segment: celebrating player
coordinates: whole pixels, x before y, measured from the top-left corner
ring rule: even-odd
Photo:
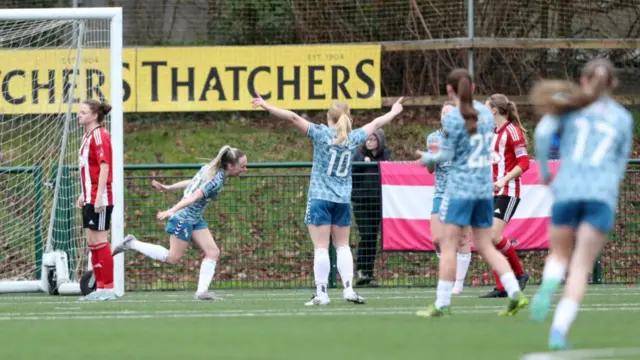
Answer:
[[[446,161],[441,163],[426,166],[430,174],[435,172],[435,189],[432,208],[430,224],[431,234],[437,255],[439,256],[439,242],[443,234],[441,230],[442,224],[440,223],[438,215],[441,203],[445,190],[448,170],[452,161]],[[463,236],[458,246],[456,273],[456,278],[453,290],[453,294],[460,294],[463,288],[465,279],[471,260],[471,255],[470,244],[468,240],[468,235],[471,230],[467,227],[463,232]],[[438,152],[438,148],[446,135],[443,129],[444,124],[442,128],[430,134],[427,138],[427,145],[428,151],[434,154]],[[455,108],[455,104],[452,100],[444,103],[441,112],[441,122],[443,122],[446,114]]]
[[[215,199],[222,190],[227,176],[237,176],[247,170],[247,158],[243,152],[227,145],[222,147],[215,158],[208,164],[202,167],[192,179],[183,181],[170,185],[165,185],[154,181],[152,185],[160,191],[179,189],[185,189],[182,199],[170,209],[157,214],[157,220],[169,219],[165,231],[170,234],[170,245],[169,250],[161,246],[140,241],[130,234],[126,236],[122,243],[114,249],[113,256],[126,250],[132,249],[153,259],[169,264],[177,264],[184,254],[191,241],[204,252],[204,258],[201,264],[197,289],[194,298],[198,300],[215,300],[220,299],[213,292],[209,292],[209,287],[215,273],[216,265],[220,251],[202,215],[209,201]]]
[[[113,259],[108,239],[108,235],[114,203],[112,188],[112,175],[113,171],[112,150],[109,132],[102,126],[105,116],[111,111],[111,106],[96,100],[86,100],[81,104],[78,116],[79,124],[84,127],[84,134],[79,151],[81,194],[77,201],[77,207],[82,209],[83,223],[91,256],[91,261],[97,289],[80,300],[96,301],[117,299],[113,286]]]
[[[418,152],[427,166],[451,160],[444,197],[440,206],[440,220],[444,223],[443,228],[444,236],[439,244],[441,250],[436,302],[424,311],[418,311],[416,315],[432,317],[441,316],[449,312],[453,287],[456,275],[456,248],[465,226],[471,226],[474,240],[478,253],[499,273],[510,298],[507,308],[500,315],[513,316],[528,303],[528,299],[522,294],[517,280],[504,256],[493,246],[491,232],[493,220],[493,187],[491,163],[491,145],[493,140],[494,118],[490,111],[482,104],[473,100],[472,94],[473,88],[471,77],[467,70],[457,68],[447,76],[447,92],[450,98],[455,101],[457,107],[445,115],[444,124],[445,137],[436,154]]]
[[[521,262],[515,250],[515,246],[503,235],[504,229],[516,210],[520,202],[521,180],[521,175],[528,170],[530,162],[527,152],[525,135],[526,131],[522,125],[515,104],[502,94],[494,94],[486,101],[486,105],[494,115],[496,126],[493,149],[494,211],[493,215],[492,240],[497,249],[503,253],[507,259],[519,282],[520,287],[523,291],[530,276],[523,269]],[[495,290],[479,297],[484,298],[508,297],[498,275],[494,270],[496,286]]]
[[[327,113],[327,125],[319,125],[311,123],[291,111],[278,108],[268,104],[259,96],[252,100],[253,108],[262,107],[275,117],[287,120],[299,130],[310,138],[314,146],[313,160],[306,212],[304,221],[308,226],[309,233],[314,245],[314,272],[317,292],[305,306],[326,305],[330,303],[327,287],[330,270],[330,262],[328,250],[331,235],[335,244],[337,256],[337,268],[344,286],[343,297],[346,301],[362,305],[366,301],[353,290],[353,259],[349,243],[349,237],[351,222],[352,157],[356,148],[365,142],[367,138],[402,112],[401,98],[393,105],[391,111],[361,128],[352,130],[352,120],[348,106],[340,101],[333,102]]]
[[[535,149],[540,168],[541,181],[547,185],[553,179],[547,163],[553,135],[560,134],[560,168],[551,186],[554,199],[552,209],[550,233],[550,253],[545,264],[542,283],[532,302],[531,317],[537,321],[544,321],[552,304],[554,294],[568,271],[563,298],[558,302],[549,337],[549,346],[553,351],[569,347],[566,338],[568,331],[576,316],[586,290],[588,274],[613,227],[621,182],[625,173],[633,142],[633,119],[630,113],[609,96],[617,84],[612,63],[603,59],[591,60],[583,69],[578,87],[567,81],[542,81],[535,86],[531,94],[532,102],[540,113],[546,114],[535,129]]]

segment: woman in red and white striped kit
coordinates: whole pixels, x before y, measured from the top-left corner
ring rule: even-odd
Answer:
[[[494,190],[494,220],[492,230],[492,238],[496,248],[504,254],[512,268],[523,291],[530,276],[524,270],[513,244],[503,236],[504,229],[516,211],[520,201],[521,175],[528,170],[530,162],[526,146],[525,130],[520,120],[515,104],[502,94],[494,94],[486,101],[486,105],[494,114],[496,126],[492,153]],[[494,272],[496,286],[494,290],[479,297],[484,298],[507,297],[507,293],[501,283],[498,275]]]
[[[112,176],[113,172],[112,149],[109,132],[102,126],[105,116],[111,111],[111,106],[96,100],[86,100],[81,104],[78,119],[80,125],[84,127],[85,131],[79,152],[81,187],[82,191],[77,203],[78,208],[82,209],[83,227],[86,232],[87,241],[91,256],[92,267],[96,281],[96,291],[80,299],[82,300],[97,301],[117,299],[113,286],[113,258],[108,240],[111,218],[114,202],[112,188]]]

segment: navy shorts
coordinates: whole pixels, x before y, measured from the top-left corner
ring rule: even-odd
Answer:
[[[442,199],[441,197],[434,197],[433,200],[432,204],[432,208],[431,215],[438,214],[440,210]]]
[[[347,226],[351,226],[351,207],[350,203],[339,203],[323,200],[312,199],[308,201],[304,219],[304,223],[308,225],[326,225]]]
[[[460,226],[470,226],[476,228],[490,228],[493,224],[494,203],[492,198],[482,199],[458,199],[444,197],[440,206],[440,221],[449,224],[454,224]]]
[[[175,236],[179,239],[187,242],[191,242],[192,236],[193,231],[207,229],[207,223],[202,219],[194,224],[190,224],[178,219],[175,217],[171,217],[168,221],[165,230],[165,232]]]
[[[613,228],[615,220],[615,211],[610,208],[607,204],[599,201],[563,201],[553,203],[551,221],[554,226],[569,226],[575,229],[583,222],[589,224],[600,231],[606,233],[610,232]]]

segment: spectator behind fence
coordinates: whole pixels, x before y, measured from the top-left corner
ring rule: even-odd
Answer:
[[[377,241],[381,219],[381,193],[379,171],[379,166],[357,167],[353,175],[353,182],[352,199],[354,212],[359,232],[360,240],[357,251],[357,274],[356,285],[361,286],[365,285],[377,286],[373,278],[375,258],[377,251]],[[385,147],[385,132],[379,128],[375,133],[369,136],[365,144],[358,148],[352,161],[378,162],[391,160],[391,150]]]

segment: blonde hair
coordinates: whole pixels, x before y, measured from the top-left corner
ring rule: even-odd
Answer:
[[[224,145],[219,151],[215,158],[209,162],[208,167],[207,174],[207,178],[209,182],[214,178],[216,174],[219,169],[226,169],[226,165],[236,165],[241,157],[242,158],[245,154],[237,148],[233,148],[228,145]]]
[[[491,107],[497,109],[499,114],[503,116],[510,122],[519,127],[523,134],[525,138],[525,142],[527,142],[527,131],[522,124],[521,120],[518,113],[517,108],[514,102],[510,101],[506,95],[500,94],[494,94],[489,97],[489,103]]]
[[[530,93],[530,100],[538,114],[551,114],[558,115],[571,111],[580,109],[588,106],[599,98],[607,91],[615,88],[617,84],[617,80],[614,74],[614,68],[612,63],[605,59],[595,59],[586,64],[582,71],[581,78],[587,80],[587,85],[582,87],[571,81],[547,80],[543,80],[535,84]]]
[[[350,115],[350,111],[348,105],[342,102],[338,101],[334,101],[331,105],[327,113],[327,118],[328,122],[334,123],[337,129],[336,140],[335,138],[334,144],[342,144],[347,140],[348,136],[352,129],[352,119]]]

